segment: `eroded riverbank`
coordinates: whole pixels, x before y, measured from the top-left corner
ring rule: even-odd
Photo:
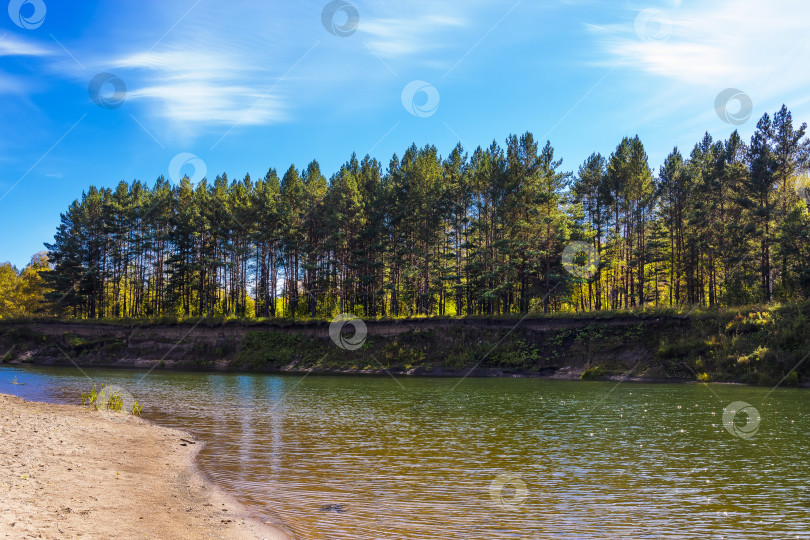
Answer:
[[[213,324],[207,322],[135,325],[61,321],[43,321],[0,323],[0,354],[7,351],[0,360],[9,364],[219,371],[354,373],[445,376],[531,376],[577,378],[591,365],[604,365],[607,374],[621,375],[640,362],[650,367],[655,355],[656,339],[651,337],[683,328],[686,321],[677,317],[619,317],[606,319],[591,318],[501,319],[424,319],[363,322],[362,347],[342,347],[331,339],[329,322],[315,322],[291,324],[238,322]],[[670,378],[665,372],[658,371],[634,375],[662,379]]]
[[[778,384],[804,386],[810,383],[810,366],[799,361],[810,351],[810,302],[764,308],[748,307],[685,315],[649,313],[562,317],[387,319],[351,322],[319,321],[304,322],[235,320],[226,322],[209,320],[169,323],[111,323],[51,320],[0,322],[0,363],[129,368],[152,370],[211,371],[496,377],[535,377],[608,380],[731,382],[768,386]]]

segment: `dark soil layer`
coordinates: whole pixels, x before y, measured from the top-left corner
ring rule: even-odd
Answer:
[[[620,378],[668,381],[721,381],[768,385],[773,384],[798,385],[810,378],[810,362],[802,362],[810,350],[810,303],[766,308],[743,308],[688,315],[616,315],[596,317],[501,319],[414,319],[367,321],[368,336],[360,349],[352,351],[337,346],[329,337],[329,322],[290,323],[224,322],[207,321],[151,324],[95,323],[84,321],[46,321],[0,322],[0,354],[6,351],[0,362],[79,366],[250,371],[394,374],[445,376],[543,376],[563,378]]]

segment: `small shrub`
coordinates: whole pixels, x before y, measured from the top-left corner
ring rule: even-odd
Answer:
[[[454,368],[461,368],[470,364],[472,359],[468,353],[462,352],[455,352],[457,353],[452,353],[447,356],[444,363],[447,367]]]
[[[47,340],[47,335],[35,331],[27,326],[17,328],[12,328],[3,332],[4,336],[15,342],[43,342]]]
[[[711,345],[711,342],[699,337],[697,338],[689,338],[673,342],[663,342],[660,346],[656,354],[658,359],[667,359],[688,357],[706,352]]]
[[[590,380],[602,378],[604,374],[602,367],[597,365],[598,366],[593,366],[587,369],[581,374],[580,378],[583,380]]]
[[[66,332],[63,334],[63,338],[66,344],[72,347],[80,347],[86,344],[87,340],[76,335],[71,332]]]

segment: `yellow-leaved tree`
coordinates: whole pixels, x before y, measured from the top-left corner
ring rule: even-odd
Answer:
[[[48,290],[41,273],[50,269],[47,254],[42,251],[33,256],[29,264],[21,272],[8,262],[0,264],[0,319],[50,314],[49,305],[45,302],[45,294]]]

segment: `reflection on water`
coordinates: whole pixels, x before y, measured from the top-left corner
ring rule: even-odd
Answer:
[[[145,378],[139,372],[90,370],[95,383],[119,384],[145,405],[144,416],[160,424],[188,430],[207,444],[198,460],[204,471],[257,513],[281,523],[301,539],[502,539],[554,537],[599,538],[622,536],[678,538],[739,537],[810,537],[808,400],[805,391],[728,386],[616,384],[517,379],[467,379],[454,390],[458,379],[412,379],[176,373],[153,373]],[[46,401],[77,402],[79,393],[93,385],[79,371],[66,368],[1,368],[0,391]],[[752,404],[762,417],[757,434],[749,439],[733,435],[723,427],[723,408],[736,400]],[[23,385],[10,385],[15,375]]]

